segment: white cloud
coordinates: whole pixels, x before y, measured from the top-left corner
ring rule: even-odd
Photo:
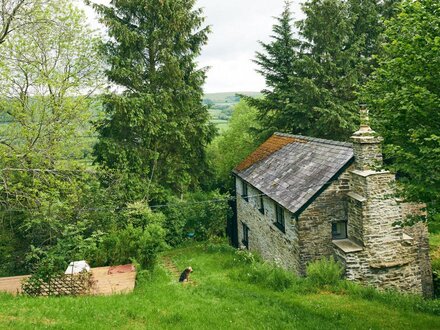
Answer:
[[[272,32],[272,26],[275,22],[274,17],[280,15],[284,6],[284,0],[197,0],[197,7],[203,7],[206,18],[206,23],[212,26],[212,32],[209,37],[208,45],[203,48],[202,54],[198,60],[201,66],[210,66],[204,88],[205,92],[248,91],[259,91],[265,87],[264,79],[255,71],[257,67],[252,61],[255,57],[255,52],[261,49],[257,41],[261,40],[267,42]],[[292,11],[296,19],[301,17],[300,6],[301,0],[293,0],[292,5]],[[96,16],[89,7],[86,11],[93,26],[97,26]],[[95,0],[95,2],[108,3],[108,0]]]

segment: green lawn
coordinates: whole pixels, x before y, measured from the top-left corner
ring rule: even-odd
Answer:
[[[165,253],[181,270],[190,265],[194,268],[192,283],[185,285],[179,284],[175,275],[159,266],[153,273],[141,273],[136,290],[133,294],[105,297],[56,298],[31,298],[0,295],[0,329],[25,329],[46,328],[69,329],[107,329],[111,328],[126,329],[189,329],[440,329],[440,305],[438,301],[425,302],[413,297],[405,297],[394,294],[379,294],[374,291],[348,285],[346,289],[320,291],[311,287],[305,279],[296,279],[286,291],[277,291],[262,283],[250,283],[252,267],[242,261],[234,251],[224,245],[194,244]]]

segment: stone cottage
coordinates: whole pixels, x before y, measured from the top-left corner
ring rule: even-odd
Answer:
[[[246,159],[234,169],[237,198],[237,228],[240,245],[252,251],[258,252],[262,257],[298,274],[305,275],[307,263],[324,257],[335,256],[344,266],[347,279],[385,289],[391,288],[401,291],[432,296],[432,272],[429,256],[428,233],[425,223],[419,223],[411,227],[402,227],[397,224],[409,215],[422,213],[421,206],[405,203],[396,198],[394,189],[395,175],[380,168],[382,160],[381,145],[382,139],[369,127],[367,110],[363,108],[361,112],[361,128],[351,136],[351,143],[347,143],[287,134],[275,133]]]

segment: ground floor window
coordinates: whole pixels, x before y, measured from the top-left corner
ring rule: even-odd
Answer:
[[[339,239],[343,239],[347,238],[347,223],[346,221],[342,221],[340,222],[336,222],[332,223],[332,238],[335,240]]]
[[[249,229],[246,224],[242,223],[242,231],[243,235],[242,239],[242,243],[248,250],[249,248]]]

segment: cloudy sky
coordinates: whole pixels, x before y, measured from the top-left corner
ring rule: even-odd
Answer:
[[[284,4],[284,0],[198,0],[198,6],[203,7],[206,18],[206,23],[212,26],[212,32],[209,37],[208,45],[204,47],[203,52],[199,60],[200,66],[206,66],[210,67],[204,89],[206,93],[240,91],[259,91],[265,87],[264,79],[259,74],[255,72],[256,66],[252,61],[255,57],[255,52],[260,49],[258,41],[268,42],[272,27],[275,21],[273,17],[281,14]],[[301,0],[292,0],[292,11],[295,18],[301,18],[300,6]],[[96,26],[96,18],[92,10],[86,9],[92,23]],[[95,1],[105,4],[106,0]]]

